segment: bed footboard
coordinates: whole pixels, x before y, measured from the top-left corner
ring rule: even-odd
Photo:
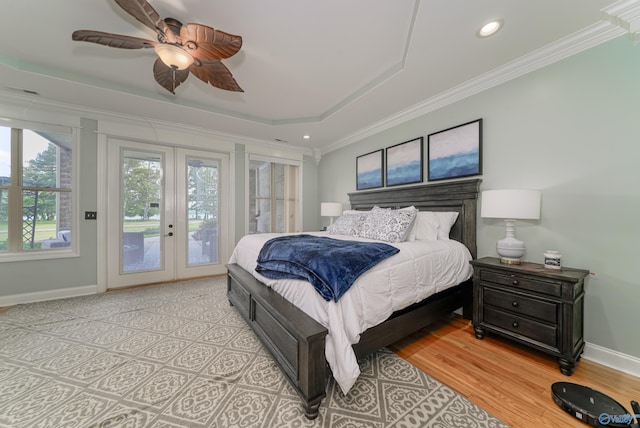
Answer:
[[[320,403],[325,396],[328,377],[325,355],[325,338],[328,330],[270,288],[262,284],[246,271],[236,264],[227,265],[228,272],[227,295],[230,302],[234,306],[270,352],[303,400],[305,407],[305,414],[308,419],[315,419],[318,415]]]

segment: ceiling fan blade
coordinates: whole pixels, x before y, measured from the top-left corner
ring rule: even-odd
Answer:
[[[154,64],[153,71],[156,82],[171,93],[175,94],[175,89],[189,77],[189,69],[181,70],[174,69],[164,64],[160,58],[157,58]]]
[[[219,61],[196,61],[188,69],[192,74],[204,82],[210,84],[215,87],[225,90],[239,92],[245,92],[238,84],[227,67]]]
[[[173,18],[168,17],[164,19],[164,22],[167,26],[170,31],[171,29],[171,36],[174,36],[173,41],[169,41],[169,43],[180,43],[180,32],[181,28],[183,25],[181,22],[174,18]]]
[[[204,25],[189,23],[181,27],[180,32],[180,36],[183,48],[195,58],[205,61],[214,61],[228,58],[236,54],[240,49],[242,45],[242,37],[224,32]]]
[[[108,33],[90,30],[79,30],[72,33],[72,39],[75,41],[83,41],[95,43],[116,48],[131,49],[154,48],[159,42],[128,36]]]
[[[154,8],[145,0],[114,0],[118,5],[129,14],[141,23],[155,31],[162,28],[161,18]]]

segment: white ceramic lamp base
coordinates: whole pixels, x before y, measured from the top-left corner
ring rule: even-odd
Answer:
[[[525,253],[526,249],[524,242],[515,238],[515,220],[505,220],[506,232],[506,237],[497,242],[496,249],[501,258],[501,262],[507,264],[521,264],[523,260],[521,260]]]

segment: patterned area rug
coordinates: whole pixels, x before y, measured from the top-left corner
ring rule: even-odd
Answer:
[[[450,389],[385,349],[361,361],[362,374],[353,390],[346,397],[332,381],[317,420],[309,421],[305,418],[300,400],[270,356],[226,299],[226,279],[219,278],[184,282],[18,306],[0,314],[0,426],[7,427],[212,427],[501,427],[505,425]]]

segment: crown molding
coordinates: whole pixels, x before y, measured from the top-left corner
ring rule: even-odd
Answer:
[[[640,40],[640,0],[621,0],[601,10],[611,23],[620,27],[629,32],[631,38],[634,42]]]
[[[602,21],[566,37],[552,44],[534,51],[513,61],[459,85],[451,89],[426,100],[361,130],[322,149],[322,154],[326,154],[344,147],[376,134],[464,99],[571,56],[625,34],[625,29],[608,21]],[[639,4],[640,0],[628,0],[624,2]]]
[[[302,148],[275,142],[219,132],[208,129],[178,123],[122,114],[115,112],[84,107],[41,98],[36,96],[9,91],[0,91],[0,119],[4,118],[16,120],[29,121],[40,124],[61,125],[75,127],[80,127],[80,118],[92,119],[98,121],[98,133],[113,138],[135,139],[140,141],[189,146],[204,148],[211,148],[211,142],[230,151],[229,145],[242,144],[251,148],[268,148],[275,151],[313,156],[312,150],[306,147]],[[180,140],[180,144],[175,143]]]

